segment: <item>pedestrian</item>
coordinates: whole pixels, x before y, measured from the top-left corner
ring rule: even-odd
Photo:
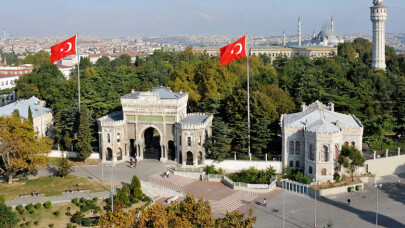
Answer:
[[[265,207],[267,207],[267,202],[266,198],[264,198],[263,205]]]
[[[135,169],[137,165],[137,158],[135,156],[134,165]]]
[[[347,201],[348,203],[349,206],[351,202],[350,196]]]
[[[133,162],[131,157],[130,160],[130,168],[133,168]]]
[[[26,221],[26,217],[24,216],[22,216],[23,221],[25,222]]]
[[[397,180],[397,184],[399,187],[400,183],[400,179]]]
[[[165,178],[169,178],[169,175],[170,173],[168,169],[165,174]]]

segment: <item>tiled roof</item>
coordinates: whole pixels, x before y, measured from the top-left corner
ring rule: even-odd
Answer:
[[[292,114],[287,114],[283,115],[282,124],[283,127],[287,127],[302,128],[306,126],[308,131],[325,133],[326,132],[335,132],[345,128],[361,128],[363,127],[360,122],[355,116],[343,114],[332,111],[326,106],[318,101],[317,101],[307,107],[305,111],[300,112]]]
[[[43,115],[52,111],[53,110],[39,105],[40,100],[34,96],[27,100],[18,101],[1,107],[0,108],[0,115],[3,116],[7,116],[12,115],[12,114],[15,109],[19,110],[20,116],[24,119],[28,119],[28,108],[31,107],[32,114],[33,118]]]
[[[193,124],[204,123],[205,121],[209,116],[210,115],[198,115],[188,114],[190,115],[186,117],[186,118],[181,121],[182,124]]]
[[[155,87],[151,90],[154,92],[159,94],[159,98],[162,99],[178,99],[187,95],[189,93],[185,92],[172,92],[169,87]],[[142,95],[142,91],[135,91],[133,92],[122,96],[122,98],[134,99],[138,99],[138,97],[141,93]]]

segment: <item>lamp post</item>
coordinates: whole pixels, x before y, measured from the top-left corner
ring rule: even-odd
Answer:
[[[283,225],[282,227],[284,228],[285,224],[285,193],[286,195],[285,186],[285,181],[286,180],[282,179],[283,183],[283,221],[282,225]]]
[[[111,168],[111,194],[112,204],[111,202],[112,210],[112,214],[114,209],[113,206],[114,190],[113,174],[113,170],[115,169],[113,169],[115,166],[114,162],[110,162],[112,163],[109,165]]]
[[[100,153],[102,157],[101,161],[102,165],[102,176],[101,181],[104,182],[104,178],[103,163],[103,158],[104,158],[102,154],[102,147],[101,142],[102,132],[98,132],[99,136],[99,153]]]
[[[314,195],[315,201],[315,207],[314,222],[314,227],[316,227],[317,219],[316,217],[317,213],[317,179],[315,178],[314,177],[313,182],[315,185],[315,189],[314,193],[315,197]]]
[[[377,194],[376,205],[376,227],[378,227],[378,188],[382,188],[382,184],[374,184],[374,186],[377,190]]]

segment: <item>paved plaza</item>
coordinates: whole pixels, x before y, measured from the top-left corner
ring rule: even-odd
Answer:
[[[285,208],[284,219],[285,227],[313,227],[315,214],[315,200],[310,197],[284,191],[278,188],[270,193],[262,194],[234,190],[220,183],[201,181],[171,174],[169,178],[164,178],[161,174],[173,164],[164,164],[156,160],[145,160],[138,162],[137,168],[130,168],[128,163],[119,164],[114,167],[114,183],[130,184],[133,175],[137,175],[141,179],[143,191],[158,202],[163,202],[171,196],[177,196],[180,201],[188,192],[197,198],[202,197],[210,202],[215,217],[221,217],[228,211],[238,210],[246,214],[250,207],[254,207],[254,215],[258,217],[256,227],[282,227],[283,221],[283,196]],[[372,184],[365,184],[365,190],[357,192],[339,194],[328,197],[317,197],[317,227],[325,227],[330,222],[336,227],[375,227],[377,191]],[[382,183],[382,187],[379,191],[379,211],[378,224],[382,227],[405,227],[405,178],[400,179],[401,185],[397,186],[397,176],[385,176],[379,183]],[[94,166],[77,166],[72,174],[100,180],[110,181],[112,168],[102,164]],[[15,201],[8,201],[9,206],[40,201],[50,200],[56,202],[68,201],[72,198],[82,197],[74,194],[55,197],[45,197],[22,199]],[[97,196],[101,198],[108,196],[109,191],[101,193],[82,193],[84,198]],[[50,169],[40,169],[38,176],[50,175]],[[263,198],[267,198],[268,206],[262,207]],[[347,206],[347,200],[350,196],[351,204]],[[104,175],[101,174],[104,169]]]

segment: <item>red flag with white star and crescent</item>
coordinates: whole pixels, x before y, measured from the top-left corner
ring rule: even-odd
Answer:
[[[57,61],[67,56],[76,54],[76,41],[77,35],[74,36],[62,42],[51,47],[51,52],[50,61],[53,62]]]
[[[222,65],[226,65],[231,62],[237,59],[241,58],[246,57],[246,35],[241,38],[233,43],[223,47],[220,50],[221,55],[220,60],[220,64]]]

